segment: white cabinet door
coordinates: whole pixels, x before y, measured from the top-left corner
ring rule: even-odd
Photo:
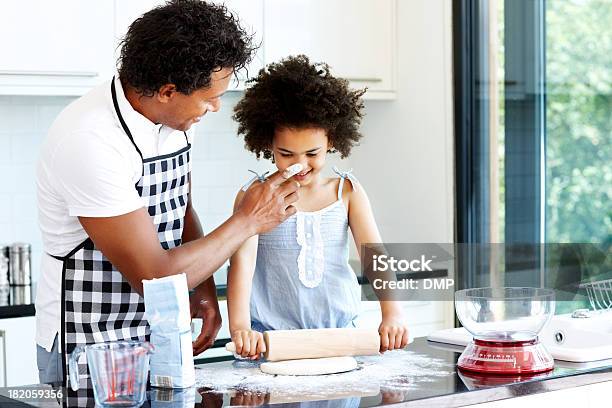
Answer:
[[[81,94],[107,78],[113,69],[113,2],[106,0],[63,0],[59,1],[37,0],[3,0],[0,4],[0,13],[2,20],[0,27],[0,56],[0,94],[57,94],[76,95]]]
[[[265,0],[264,11],[264,29],[265,63],[273,62],[290,55],[305,54],[314,62],[325,62],[330,65],[334,74],[350,80],[353,87],[368,87],[368,98],[394,98],[395,80],[395,25],[395,0]]]
[[[0,377],[4,377],[4,373],[7,372],[6,381],[7,386],[15,386],[20,385],[35,384],[39,382],[36,358],[35,329],[35,316],[29,317],[0,319],[0,330],[4,332],[5,342],[5,351],[6,360],[0,368]],[[0,378],[0,386],[4,386],[5,378]],[[2,347],[2,341],[0,338],[0,347]]]

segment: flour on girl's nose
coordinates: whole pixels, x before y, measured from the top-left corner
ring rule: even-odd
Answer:
[[[298,163],[296,163],[292,165],[288,167],[287,167],[283,173],[283,177],[287,179],[291,177],[300,172],[303,168],[302,164]]]

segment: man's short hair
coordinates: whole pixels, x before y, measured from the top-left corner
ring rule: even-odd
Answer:
[[[209,86],[212,72],[221,68],[231,68],[236,72],[242,69],[250,62],[257,47],[252,44],[252,34],[247,33],[240,25],[236,15],[228,11],[226,7],[197,0],[174,0],[145,13],[131,24],[126,35],[121,42],[121,52],[118,62],[120,78],[145,96],[151,96],[164,85],[170,83],[174,84],[179,92],[189,94],[198,89]]]

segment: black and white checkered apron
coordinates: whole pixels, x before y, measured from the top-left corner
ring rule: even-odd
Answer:
[[[148,324],[144,317],[144,299],[133,290],[128,282],[94,244],[89,237],[64,257],[55,257],[63,261],[62,302],[62,354],[64,366],[64,385],[68,394],[65,401],[67,406],[94,406],[93,391],[85,359],[79,361],[80,378],[78,391],[72,392],[68,382],[68,359],[76,346],[120,340],[148,340],[150,332]],[[142,176],[135,187],[142,199],[147,203],[149,215],[157,228],[160,244],[166,250],[180,245],[189,193],[190,171],[190,145],[185,134],[186,146],[175,153],[144,159]],[[111,90],[115,110],[122,127],[142,158],[142,154],[136,144],[120,112],[113,78]]]

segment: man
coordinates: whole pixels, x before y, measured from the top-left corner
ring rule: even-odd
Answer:
[[[191,299],[192,316],[204,318],[203,330],[194,344],[194,353],[199,353],[212,345],[221,323],[212,275],[247,238],[273,228],[294,213],[298,185],[278,173],[249,191],[232,217],[205,237],[191,200],[190,187],[190,165],[191,127],[208,112],[216,112],[233,74],[248,63],[254,50],[249,37],[224,7],[193,0],[173,2],[150,11],[132,23],[122,44],[118,76],[70,104],[55,121],[42,148],[37,171],[39,217],[45,251],[36,302],[39,381],[49,383],[67,380],[67,359],[76,346],[100,342],[127,339],[145,340],[149,335],[142,296],[142,280],[186,272],[189,289],[194,289]]]

